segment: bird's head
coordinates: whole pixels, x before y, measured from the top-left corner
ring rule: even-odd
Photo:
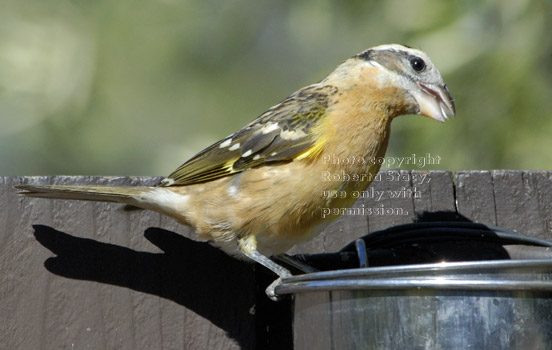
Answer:
[[[394,107],[393,115],[408,114],[419,114],[443,122],[455,115],[455,105],[450,93],[439,72],[426,54],[422,51],[395,44],[374,47],[362,52],[343,63],[332,75],[343,78],[345,73],[349,78],[353,78],[358,81],[358,85],[365,85],[371,89],[371,93],[376,95],[378,101],[384,100],[388,105]]]
[[[455,115],[455,108],[453,99],[439,71],[424,52],[400,45],[393,44],[378,46],[367,50],[357,55],[356,58],[374,66],[381,71],[378,78],[403,90],[411,103],[410,109],[407,113],[423,115],[436,120],[442,122]]]

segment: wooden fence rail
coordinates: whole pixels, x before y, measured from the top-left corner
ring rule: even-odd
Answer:
[[[275,303],[268,300],[262,291],[274,277],[259,267],[233,259],[195,238],[192,231],[171,219],[149,211],[125,211],[120,204],[23,198],[16,195],[13,185],[24,183],[144,185],[157,183],[159,178],[65,176],[39,177],[0,177],[0,349],[291,349],[291,300]],[[346,215],[337,220],[317,238],[293,249],[291,254],[334,252],[366,233],[399,224],[421,221],[470,221],[501,226],[530,236],[552,240],[552,171],[461,171],[453,174],[447,171],[387,171],[382,174],[354,207],[396,209],[393,215]]]

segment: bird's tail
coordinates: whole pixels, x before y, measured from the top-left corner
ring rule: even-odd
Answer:
[[[118,202],[133,205],[137,205],[141,195],[153,189],[152,187],[121,187],[99,186],[83,186],[61,185],[18,185],[14,187],[19,190],[19,194],[30,197],[57,199],[86,200],[91,201],[97,201]]]

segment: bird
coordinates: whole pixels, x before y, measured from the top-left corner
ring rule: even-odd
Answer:
[[[319,82],[299,89],[240,129],[203,150],[185,162],[155,187],[123,187],[20,184],[15,186],[21,195],[33,197],[118,202],[135,207],[159,212],[195,229],[196,234],[232,256],[261,264],[279,276],[278,280],[291,276],[289,270],[271,259],[284,253],[294,246],[316,236],[357,199],[351,193],[365,190],[378,172],[388,144],[392,119],[400,115],[417,114],[442,122],[456,115],[454,101],[439,71],[423,51],[397,44],[386,44],[367,49],[342,62],[337,68]],[[350,175],[331,182],[322,175],[328,172]],[[266,294],[274,298],[273,288]],[[340,192],[339,196],[327,195]]]

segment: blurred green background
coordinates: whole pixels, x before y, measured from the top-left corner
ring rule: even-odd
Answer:
[[[429,169],[552,169],[552,5],[550,1],[508,0],[482,1],[401,0],[377,1],[355,0],[346,1],[326,0],[285,1],[263,0],[92,0],[1,0],[0,5],[0,175],[77,174],[104,175],[167,175],[194,153],[238,129],[300,87],[319,81],[343,60],[371,46],[387,43],[401,43],[426,51],[442,73],[456,101],[457,117],[444,125],[425,118],[409,116],[394,120],[389,156],[440,155],[441,163]]]

